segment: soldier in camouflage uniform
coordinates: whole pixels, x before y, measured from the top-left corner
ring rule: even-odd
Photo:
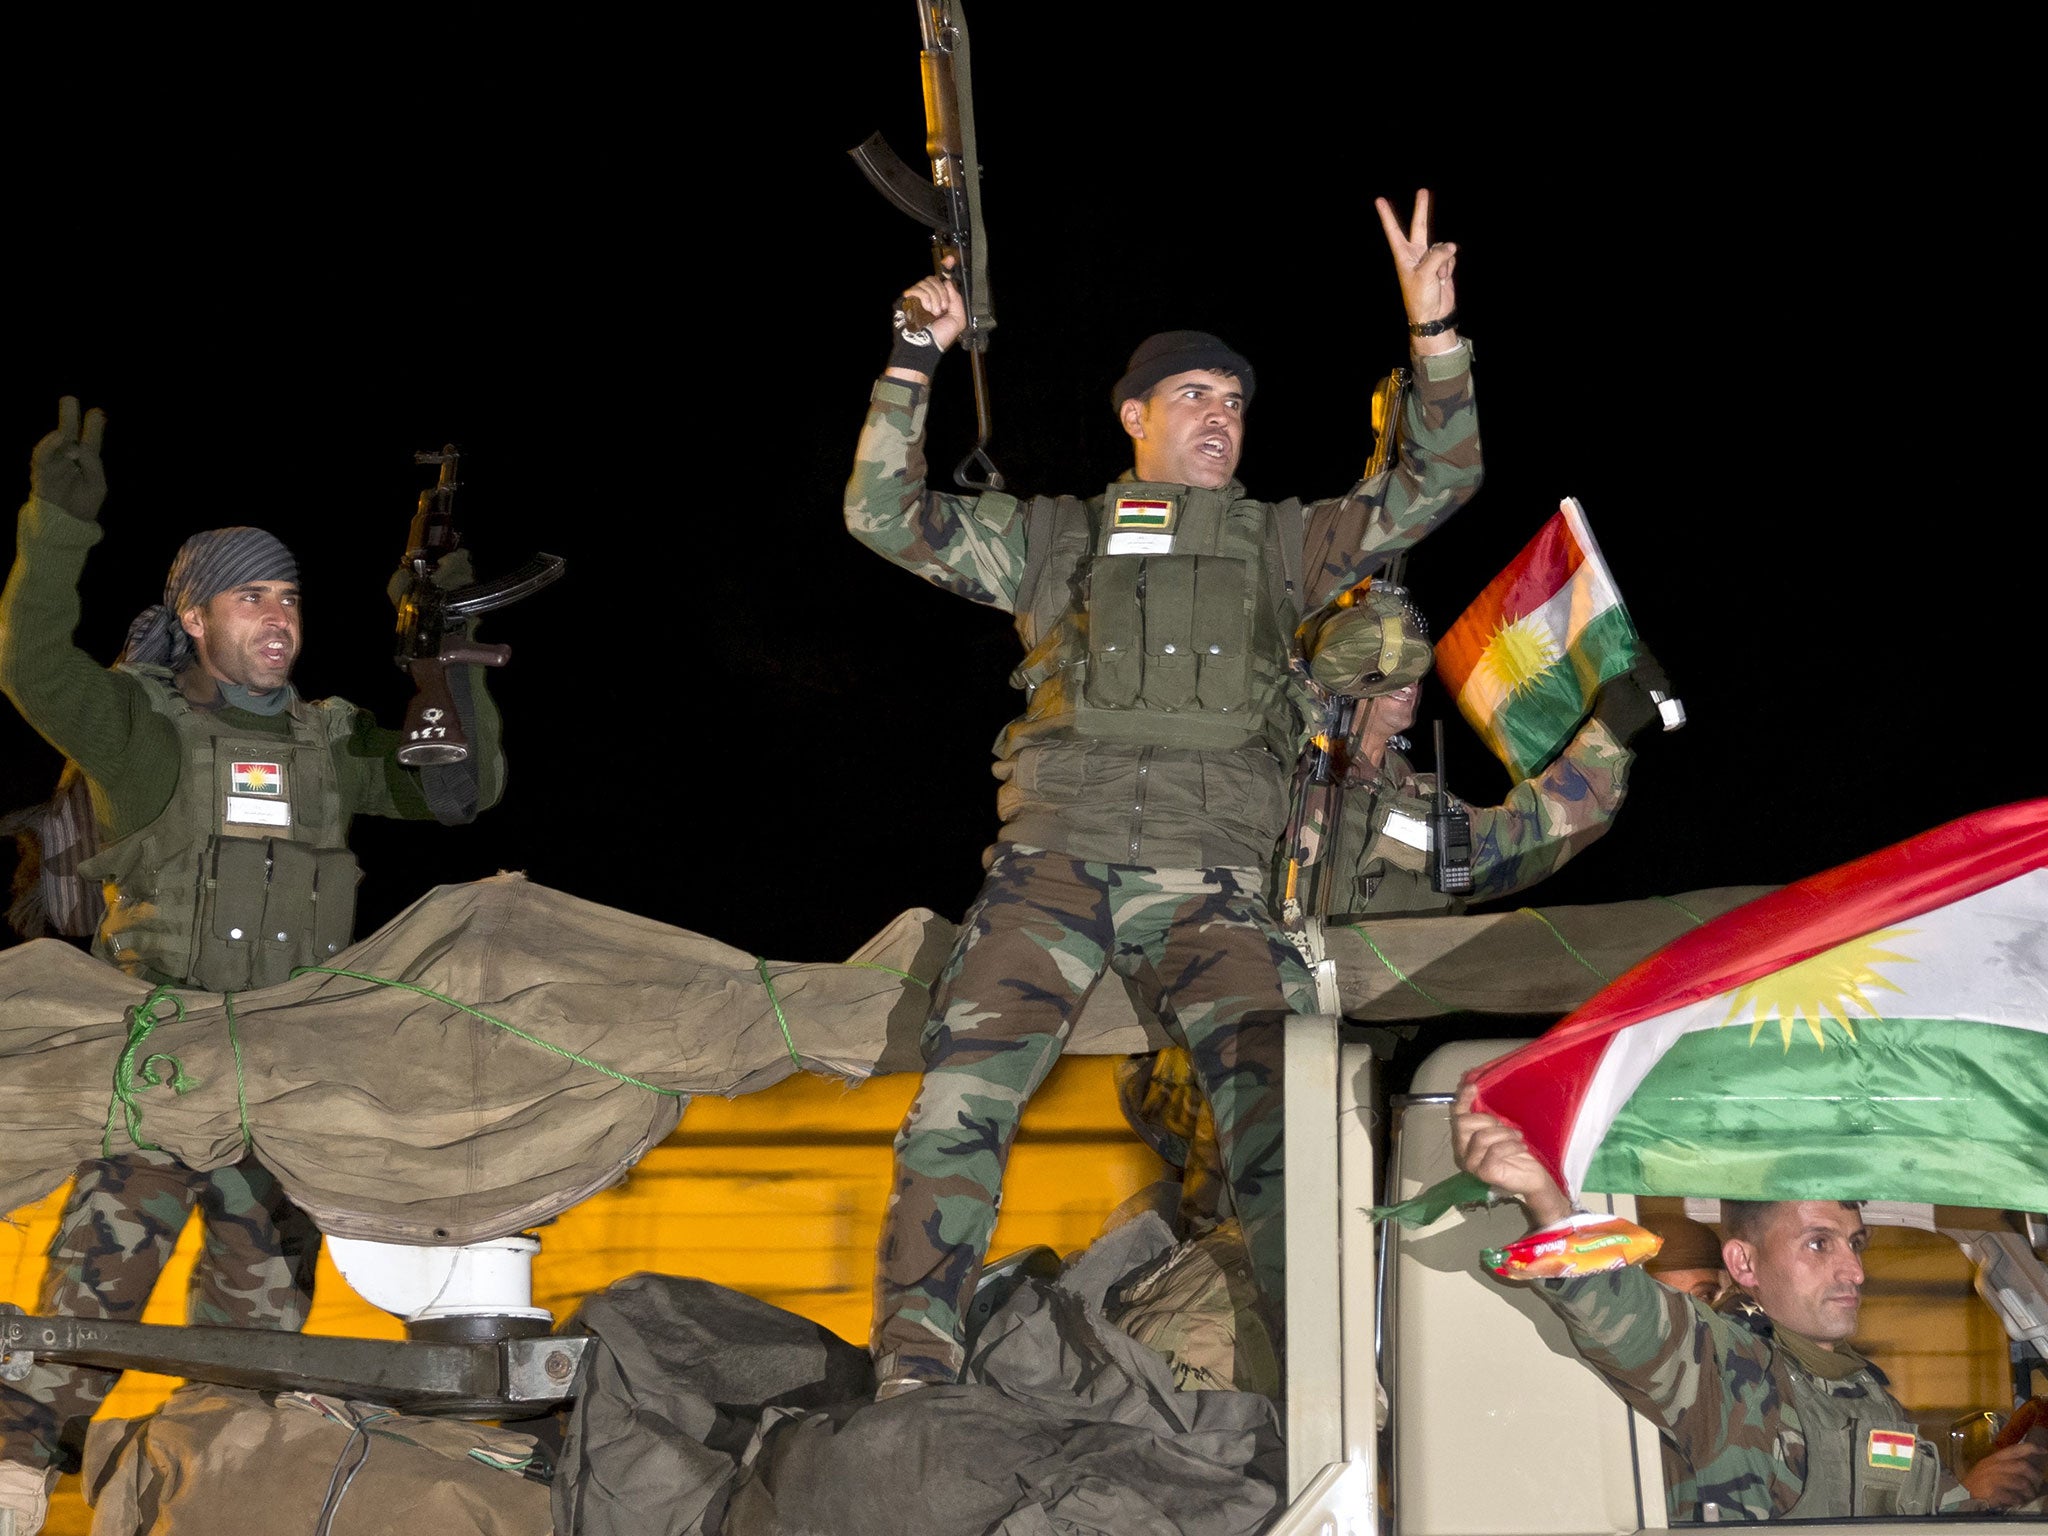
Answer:
[[[1917,1515],[2024,1504],[2041,1493],[2044,1450],[2024,1443],[1985,1456],[1956,1484],[1878,1369],[1849,1345],[1859,1310],[1865,1228],[1856,1205],[1834,1201],[1750,1202],[1724,1202],[1726,1268],[1749,1302],[1747,1316],[1730,1315],[1659,1283],[1635,1265],[1590,1276],[1533,1282],[1534,1291],[1560,1316],[1581,1356],[1634,1408],[1658,1424],[1678,1475],[1668,1490],[1675,1518],[1710,1521]],[[1553,1225],[1571,1212],[1570,1201],[1513,1127],[1472,1110],[1469,1086],[1453,1106],[1453,1142],[1459,1166],[1524,1204],[1536,1229]]]
[[[1003,830],[986,880],[939,981],[924,1038],[925,1076],[899,1138],[891,1200],[879,1248],[874,1347],[883,1394],[958,1378],[964,1359],[962,1323],[994,1225],[1005,1161],[1024,1104],[1056,1059],[1083,998],[1112,968],[1135,984],[1145,1005],[1187,1045],[1217,1119],[1221,1150],[1262,1289],[1281,1295],[1279,1031],[1286,1017],[1314,1007],[1307,974],[1260,889],[1285,813],[1285,773],[1301,734],[1286,667],[1288,639],[1302,612],[1420,537],[1470,496],[1480,477],[1467,348],[1453,329],[1452,247],[1428,242],[1426,192],[1408,230],[1379,202],[1419,353],[1405,450],[1395,470],[1328,502],[1253,502],[1234,478],[1254,376],[1246,359],[1204,332],[1169,332],[1142,343],[1112,400],[1133,447],[1136,470],[1096,499],[950,496],[927,488],[922,438],[930,373],[965,321],[952,284],[930,277],[909,292],[933,319],[924,330],[903,329],[874,393],[845,502],[848,529],[875,551],[950,591],[1015,614],[1027,656],[1015,678],[1030,700],[996,745]]]
[[[1297,633],[1304,671],[1317,698],[1356,699],[1355,716],[1338,742],[1304,751],[1295,773],[1295,811],[1276,863],[1275,904],[1290,923],[1309,915],[1344,921],[1365,913],[1420,915],[1461,911],[1466,901],[1506,895],[1539,882],[1605,832],[1624,797],[1633,756],[1625,743],[1657,715],[1646,689],[1665,686],[1661,671],[1650,658],[1603,688],[1593,714],[1556,761],[1537,778],[1518,785],[1499,807],[1470,807],[1473,895],[1462,898],[1434,891],[1425,848],[1434,777],[1416,773],[1395,746],[1415,721],[1422,683],[1433,661],[1427,626],[1405,589],[1376,583],[1307,620]],[[1213,1117],[1178,1047],[1126,1059],[1117,1071],[1127,1119],[1182,1176],[1177,1235],[1199,1236],[1229,1212]],[[1412,1025],[1366,1030],[1385,1049],[1415,1033]],[[1330,782],[1317,782],[1317,754],[1333,751]],[[1325,830],[1334,817],[1340,831],[1333,842]]]
[[[1360,695],[1341,760],[1327,782],[1315,782],[1312,753],[1296,766],[1291,844],[1280,850],[1280,903],[1305,915],[1327,915],[1338,923],[1363,914],[1410,915],[1456,910],[1537,885],[1607,832],[1628,790],[1629,740],[1658,717],[1650,690],[1667,686],[1656,660],[1648,656],[1600,690],[1589,717],[1550,766],[1513,787],[1501,805],[1465,805],[1473,820],[1473,889],[1456,898],[1433,887],[1429,813],[1436,796],[1436,774],[1419,774],[1401,752],[1421,704],[1421,678],[1430,664],[1430,645],[1422,639],[1420,664],[1390,678],[1400,686],[1349,686],[1338,691]]]
[[[259,530],[233,527],[196,535],[179,550],[161,605],[137,618],[119,664],[109,671],[73,645],[82,564],[101,536],[103,415],[63,400],[57,429],[36,445],[14,569],[0,598],[0,689],[84,777],[99,851],[78,872],[104,882],[108,900],[93,952],[150,982],[217,992],[273,985],[297,965],[323,963],[349,941],[358,872],[345,844],[349,818],[360,813],[461,822],[495,801],[504,779],[497,720],[473,668],[450,669],[474,746],[469,763],[411,771],[395,763],[396,738],[342,700],[302,701],[287,681],[301,640],[296,564],[281,542]],[[136,1320],[193,1207],[205,1210],[205,1245],[188,1300],[191,1323],[300,1329],[310,1303],[319,1232],[254,1158],[204,1173],[140,1144],[84,1165],[60,1221],[38,1300],[43,1312]],[[67,1436],[89,1419],[119,1373],[38,1363],[25,1383],[0,1386],[0,1536],[27,1536],[40,1522],[39,1505]]]

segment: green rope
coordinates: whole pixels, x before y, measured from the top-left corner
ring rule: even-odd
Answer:
[[[1390,960],[1366,931],[1362,923],[1343,925],[1355,929],[1363,940],[1390,974],[1440,1011],[1448,1015],[1459,1011],[1442,1003],[1404,973]]]
[[[480,1010],[416,984],[349,970],[323,967],[299,967],[290,972],[294,978],[307,973],[332,975],[413,992],[490,1024],[543,1049],[625,1084],[641,1088],[659,1095],[683,1099],[689,1095],[652,1084],[554,1044]]]
[[[769,961],[764,957],[757,957],[756,970],[766,990],[792,1062],[801,1070],[802,1062],[794,1042],[788,1022],[768,971]]]
[[[231,992],[221,994],[226,1018],[228,1037],[234,1054],[238,1111],[242,1140],[245,1153],[252,1149],[252,1138],[250,1132],[246,1101],[243,1052],[237,1035]]]
[[[1552,934],[1564,951],[1605,984],[1613,979],[1594,966],[1569,942],[1549,919],[1536,909],[1522,907],[1521,911],[1541,922]]]
[[[1659,896],[1655,898],[1662,901],[1676,908],[1696,925],[1703,925],[1706,920],[1696,914],[1674,899],[1667,896]]]
[[[875,969],[897,977],[929,991],[930,983],[919,978],[912,974],[873,962],[848,961],[850,967]]]
[[[127,1010],[128,1038],[114,1068],[113,1087],[102,1142],[102,1156],[112,1157],[112,1141],[117,1119],[125,1120],[125,1129],[133,1146],[143,1150],[161,1150],[140,1138],[141,1110],[136,1101],[138,1084],[143,1087],[164,1085],[166,1080],[159,1075],[158,1063],[168,1064],[171,1074],[168,1084],[175,1093],[183,1094],[195,1085],[175,1056],[161,1053],[143,1056],[138,1067],[137,1058],[148,1036],[162,1023],[182,1022],[185,1015],[184,1004],[169,984],[159,984],[138,1004]],[[157,1017],[158,1004],[169,1001],[174,1011],[169,1020]]]

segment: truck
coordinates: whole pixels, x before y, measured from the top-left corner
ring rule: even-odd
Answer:
[[[1324,1013],[1293,1019],[1287,1032],[1288,1326],[1286,1497],[1269,1533],[1560,1536],[1668,1528],[1657,1435],[1574,1356],[1548,1309],[1481,1274],[1478,1253],[1522,1232],[1518,1207],[1468,1208],[1416,1229],[1372,1222],[1371,1208],[1407,1198],[1450,1175],[1449,1102],[1462,1077],[1518,1044],[1505,1038],[1451,1040],[1428,1054],[1408,1080],[1394,1078],[1361,1025],[1392,1017],[1406,990],[1465,1010],[1440,1033],[1467,1034],[1487,1007],[1506,953],[1526,981],[1536,972],[1516,935],[1534,929],[1570,934],[1571,970],[1593,958],[1611,975],[1641,937],[1603,954],[1598,936],[1623,924],[1621,910],[1396,920],[1374,926],[1371,953],[1402,985],[1334,980],[1353,961],[1331,962]],[[573,1399],[581,1384],[582,1340],[550,1334],[525,1293],[528,1243],[495,1240],[485,1297],[456,1307],[426,1248],[343,1242],[344,1271],[401,1315],[441,1325],[402,1343],[83,1323],[59,1337],[72,1320],[0,1316],[0,1343],[25,1356],[150,1366],[198,1378],[388,1396],[419,1411],[512,1418]],[[1996,1410],[2048,1391],[2048,1218],[2037,1212],[1900,1205],[1870,1206],[1866,1220],[1917,1230],[1965,1255],[1999,1332],[2002,1375],[1981,1405]],[[1634,1218],[1635,1198],[1594,1196],[1595,1207]],[[1123,1050],[1145,1042],[1130,1027],[1101,1037]],[[2038,1512],[2006,1522],[2048,1531]],[[1695,1201],[1693,1214],[1713,1220],[1712,1204]],[[380,1258],[405,1261],[379,1275]]]
[[[1574,1353],[1560,1324],[1541,1302],[1483,1273],[1477,1255],[1521,1235],[1528,1224],[1515,1203],[1454,1211],[1421,1228],[1371,1221],[1373,1207],[1410,1198],[1452,1174],[1450,1101],[1464,1076],[1522,1042],[1474,1039],[1440,1046],[1421,1063],[1404,1093],[1386,1092],[1381,1063],[1334,1018],[1298,1028],[1288,1036],[1289,1367],[1286,1387],[1290,1501],[1269,1536],[1618,1536],[1670,1527],[1657,1427],[1625,1405]],[[2011,1391],[1985,1409],[2005,1411],[2048,1387],[2048,1217],[2036,1213],[1877,1202],[1864,1206],[1870,1226],[1915,1229],[1954,1243],[1975,1269],[1978,1296],[2003,1329]],[[1636,1219],[1635,1196],[1589,1196],[1587,1208]],[[2038,1503],[2000,1526],[2048,1532],[2048,1516]],[[1912,1522],[1914,1530],[1981,1524],[1982,1515]],[[1688,1215],[1712,1222],[1718,1201],[1688,1201]]]

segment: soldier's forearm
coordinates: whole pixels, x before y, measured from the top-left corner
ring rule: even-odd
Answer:
[[[930,490],[923,439],[926,404],[923,390],[885,375],[874,387],[842,508],[847,528],[857,540],[886,559],[947,590],[988,606],[1011,609],[1024,560],[1024,528],[1009,497],[966,497]]]
[[[1308,508],[1304,602],[1311,606],[1335,596],[1395,552],[1410,547],[1447,519],[1477,491],[1482,475],[1479,434],[1468,347],[1439,358],[1421,359],[1403,406],[1403,440],[1392,474],[1362,481],[1343,497],[1314,503]]]

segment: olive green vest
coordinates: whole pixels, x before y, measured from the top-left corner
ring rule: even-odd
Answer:
[[[1015,621],[1027,655],[1011,679],[1030,696],[1025,711],[997,740],[999,759],[1041,740],[1082,738],[1129,745],[1224,751],[1260,745],[1291,762],[1300,735],[1286,660],[1301,607],[1288,564],[1299,558],[1303,515],[1298,501],[1276,506],[1247,498],[1236,482],[1217,490],[1125,480],[1088,504],[1071,497],[1034,499],[1027,508],[1027,564],[1019,584]]]
[[[335,768],[335,747],[351,733],[356,711],[342,700],[290,701],[288,736],[235,730],[210,711],[195,709],[163,667],[122,667],[142,684],[150,702],[176,728],[182,763],[173,797],[155,821],[99,852],[80,872],[104,882],[107,908],[93,951],[134,976],[215,991],[235,991],[281,983],[295,966],[325,962],[351,941],[359,869],[344,843],[348,824]]]
[[[1925,1439],[1869,1371],[1862,1376],[1869,1389],[1863,1396],[1837,1396],[1782,1350],[1794,1408],[1806,1440],[1807,1466],[1800,1496],[1787,1518],[1932,1515],[1938,1509],[1942,1471],[1935,1446]]]
[[[1434,778],[1416,774],[1404,757],[1389,748],[1375,783],[1349,782],[1345,787],[1333,854],[1333,870],[1326,908],[1338,918],[1360,915],[1432,915],[1463,910],[1459,899],[1434,890],[1431,879],[1432,857],[1425,844]]]

